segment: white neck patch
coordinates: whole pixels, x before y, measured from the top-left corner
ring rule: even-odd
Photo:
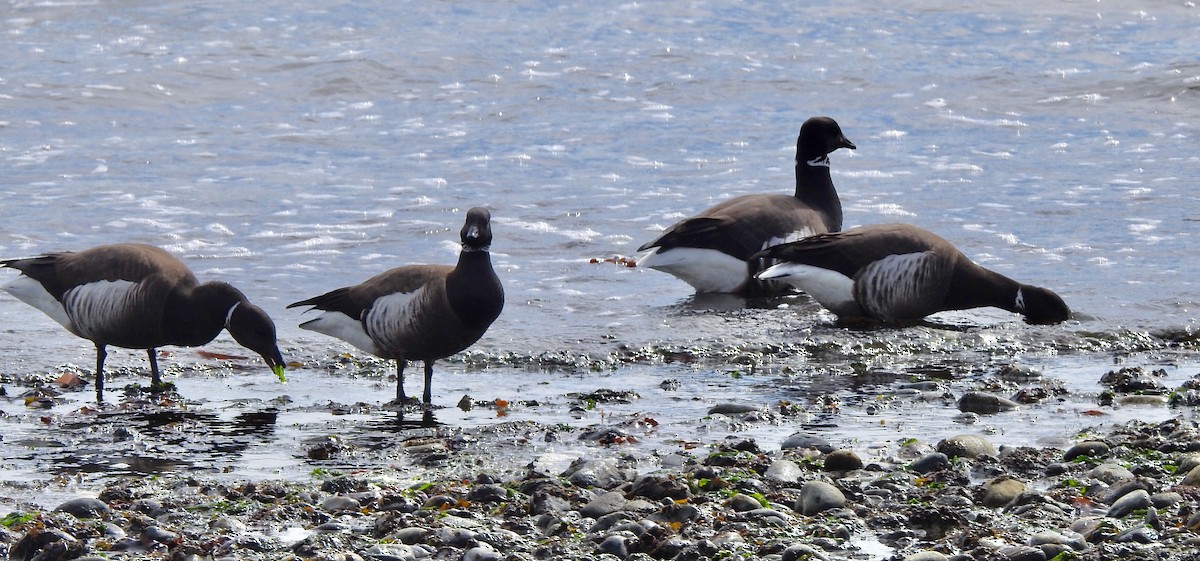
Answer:
[[[1016,294],[1014,306],[1021,313],[1025,313],[1025,307],[1023,291],[1019,288]]]
[[[808,166],[817,167],[830,167],[830,161],[827,155],[825,155],[806,162]]]
[[[227,313],[225,321],[225,326],[228,328],[231,318],[234,312],[241,303],[242,302],[237,302],[231,307]]]

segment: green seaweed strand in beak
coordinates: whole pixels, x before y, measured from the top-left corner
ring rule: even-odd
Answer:
[[[287,381],[285,375],[285,366],[281,364],[278,364],[271,367],[272,372],[276,375],[281,383],[286,383]]]

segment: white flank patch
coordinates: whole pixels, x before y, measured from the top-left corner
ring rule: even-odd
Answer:
[[[316,318],[303,323],[299,327],[343,340],[364,351],[377,356],[379,355],[377,347],[363,328],[361,322],[340,312],[326,311]]]
[[[73,327],[67,327],[80,336],[94,341],[105,339],[111,326],[127,322],[140,322],[145,320],[136,316],[136,309],[139,283],[122,280],[115,281],[97,281],[78,286],[66,291],[63,296],[62,306]]]
[[[806,227],[799,230],[794,231],[782,237],[774,237],[764,242],[761,249],[765,249],[776,246],[797,241],[814,235],[814,232],[809,228]]]
[[[69,330],[73,330],[70,319],[61,303],[45,290],[41,283],[25,275],[21,275],[0,287],[3,290],[23,302],[41,311]]]
[[[757,278],[764,280],[774,280],[785,281],[808,294],[824,307],[838,314],[857,307],[853,295],[854,280],[838,272],[815,266],[784,262],[768,268],[758,274]]]
[[[382,348],[389,349],[400,346],[400,341],[407,338],[411,332],[417,328],[416,323],[427,294],[424,286],[410,293],[393,293],[377,299],[365,318],[366,331]]]
[[[657,270],[671,274],[687,283],[700,293],[724,293],[736,291],[747,279],[747,262],[715,250],[684,247],[679,247],[663,251],[653,250],[636,261],[638,266]]]
[[[921,252],[917,253],[895,254],[873,262],[863,269],[858,276],[860,303],[864,309],[873,316],[887,320],[906,319],[912,309],[923,309],[929,288],[925,283],[938,281],[930,278],[927,269],[933,252]],[[898,312],[903,315],[898,317]]]

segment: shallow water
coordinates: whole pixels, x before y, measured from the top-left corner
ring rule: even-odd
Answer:
[[[1158,408],[1087,416],[1101,374],[1120,365],[1167,365],[1172,388],[1196,374],[1196,230],[1200,66],[1193,55],[1200,10],[1179,2],[978,2],[967,12],[940,1],[817,3],[784,11],[773,5],[717,2],[637,3],[246,3],[10,2],[3,9],[0,135],[0,255],[13,257],[124,240],[159,244],[182,256],[201,277],[231,281],[275,317],[286,358],[304,363],[283,387],[251,360],[232,367],[176,348],[164,362],[196,417],[172,423],[169,436],[148,428],[156,421],[122,416],[98,424],[77,411],[92,392],[73,392],[47,413],[5,400],[4,469],[12,481],[31,481],[44,498],[56,474],[89,473],[82,481],[153,469],[202,469],[236,477],[304,476],[304,439],[340,433],[394,445],[394,430],[371,429],[392,390],[385,367],[344,345],[295,327],[306,317],[284,305],[404,263],[453,261],[464,209],[486,204],[495,215],[493,257],[509,296],[505,313],[474,350],[440,365],[434,384],[437,420],[449,429],[527,420],[583,426],[601,419],[573,418],[566,394],[605,387],[638,389],[643,399],[607,410],[614,415],[651,415],[661,423],[650,443],[748,434],[768,446],[806,425],[835,441],[880,447],[890,439],[983,430],[1005,443],[1058,442],[1091,423],[1195,413]],[[631,254],[661,228],[731,195],[791,191],[794,142],[800,122],[817,113],[834,116],[859,150],[835,152],[832,170],[851,225],[903,220],[935,230],[987,267],[1061,293],[1077,316],[1060,327],[1029,326],[997,310],[954,313],[908,329],[847,330],[804,298],[764,302],[693,298],[685,284],[660,273],[589,260]],[[953,402],[908,396],[898,386],[915,373],[943,372],[957,394],[1009,362],[1034,367],[1073,390],[1068,399],[965,425],[955,423]],[[0,346],[8,379],[91,369],[93,349],[6,294],[0,298]],[[810,415],[782,423],[699,421],[712,403],[736,400],[764,408],[781,400],[803,403]],[[125,423],[141,432],[143,445],[114,458],[75,454],[70,444],[93,423],[100,432]],[[146,379],[143,352],[111,351],[117,386]],[[464,393],[482,400],[536,400],[547,405],[496,412],[453,408]],[[362,376],[321,367],[344,352],[366,362]],[[237,431],[241,413],[277,416],[265,427]],[[362,414],[334,415],[329,394],[340,404],[371,404]],[[840,413],[829,413],[813,400],[830,394],[841,399]],[[214,429],[220,442],[174,447]],[[129,458],[166,457],[181,464],[140,466]],[[383,450],[360,460],[366,466],[397,461]],[[242,354],[226,335],[206,349]],[[683,383],[674,394],[657,388],[667,378]],[[227,460],[226,444],[244,447]]]

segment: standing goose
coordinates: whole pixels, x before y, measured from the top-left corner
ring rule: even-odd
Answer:
[[[916,320],[937,312],[990,306],[1021,314],[1031,323],[1057,323],[1069,319],[1070,309],[1058,295],[1047,289],[1023,284],[972,262],[948,241],[924,229],[905,224],[886,224],[860,227],[837,233],[824,234],[763,250],[760,257],[778,260],[776,264],[758,274],[760,278],[785,281],[804,291],[842,319],[869,319],[887,322]]]
[[[501,312],[504,304],[503,288],[492,267],[489,250],[492,239],[489,210],[477,207],[469,210],[460,234],[462,246],[457,265],[411,265],[391,269],[354,286],[340,288],[319,296],[290,304],[288,308],[306,306],[325,311],[319,317],[303,323],[300,327],[342,339],[364,351],[385,359],[395,359],[397,367],[397,404],[407,403],[404,387],[404,371],[408,360],[424,360],[424,385],[423,402],[427,407],[431,402],[432,365],[437,360],[462,351],[478,341]]]
[[[51,253],[35,257],[0,261],[0,265],[20,271],[21,275],[0,288],[51,317],[73,334],[92,341],[97,351],[95,380],[98,401],[102,401],[104,385],[103,370],[108,345],[134,349],[147,349],[152,375],[151,388],[162,384],[156,358],[156,348],[164,345],[197,346],[209,343],[225,328],[240,345],[259,354],[282,382],[284,378],[284,362],[276,343],[276,331],[272,321],[262,309],[249,303],[243,293],[223,282],[208,282],[201,284],[185,264],[161,248],[140,244],[115,244],[95,247],[84,251]]]
[[[670,227],[658,238],[640,247],[639,252],[651,251],[640,258],[637,265],[669,273],[688,283],[699,293],[736,293],[749,296],[777,293],[786,284],[756,282],[752,275],[763,267],[759,263],[747,263],[753,255],[766,248],[819,233],[840,231],[842,224],[842,207],[830,175],[829,154],[839,148],[857,149],[855,145],[845,137],[838,123],[829,117],[812,117],[803,124],[798,137],[795,168],[796,184],[794,195],[758,194],[740,196],[718,204]]]

